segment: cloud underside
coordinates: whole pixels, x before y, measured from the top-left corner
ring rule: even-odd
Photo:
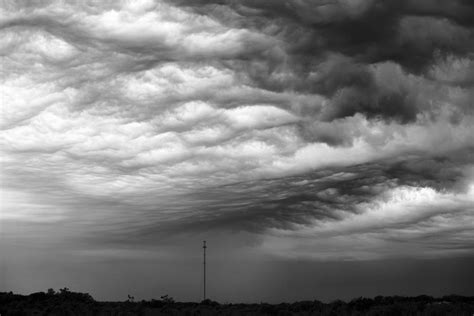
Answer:
[[[28,4],[12,2],[2,3],[0,25],[2,64],[1,74],[2,222],[19,221],[31,229],[30,237],[48,233],[46,228],[61,222],[59,233],[77,240],[91,240],[106,247],[141,244],[149,247],[170,236],[214,231],[250,233],[255,239],[257,248],[272,255],[292,257],[360,259],[396,256],[436,256],[472,253],[474,234],[474,130],[473,103],[474,66],[473,3],[460,0],[441,4],[437,1],[305,1],[160,1],[57,3]],[[12,239],[18,232],[6,229]]]

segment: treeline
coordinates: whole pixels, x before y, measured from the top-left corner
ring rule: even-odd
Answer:
[[[170,297],[166,295],[157,300],[135,302],[133,296],[122,302],[97,302],[88,293],[77,293],[65,288],[57,292],[51,289],[46,292],[40,292],[27,295],[21,295],[10,293],[0,293],[0,316],[50,315],[55,316],[71,316],[82,315],[113,316],[138,315],[142,316],[163,315],[227,315],[231,316],[238,315],[332,315],[427,315],[463,315],[470,316],[474,315],[474,297],[466,297],[453,295],[436,298],[428,296],[404,297],[400,296],[367,298],[359,298],[346,302],[340,300],[329,303],[323,303],[316,300],[291,303],[271,304],[264,303],[256,304],[220,304],[210,300],[206,300],[199,303],[190,303],[176,302]]]

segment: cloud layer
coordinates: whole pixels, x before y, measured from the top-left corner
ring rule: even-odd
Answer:
[[[252,235],[252,247],[273,256],[319,259],[362,259],[413,256],[454,256],[473,252],[474,226],[474,140],[473,136],[474,28],[471,18],[474,7],[469,1],[315,1],[180,1],[43,2],[39,3],[2,2],[0,26],[2,63],[1,80],[2,213],[4,240],[42,236],[49,242],[63,237],[76,245],[91,241],[99,248],[139,246],[159,247],[174,235],[235,232]],[[7,225],[14,222],[26,227],[26,235]],[[58,223],[62,225],[53,235],[47,230]]]

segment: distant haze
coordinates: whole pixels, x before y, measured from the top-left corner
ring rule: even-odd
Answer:
[[[310,0],[293,1],[229,0],[143,1],[2,1],[0,5],[1,66],[0,71],[0,290],[25,293],[63,287],[92,294],[97,299],[126,300],[128,293],[138,299],[169,295],[184,302],[202,299],[202,240],[208,240],[208,297],[224,302],[274,302],[313,299],[328,300],[381,295],[474,295],[474,19],[474,2],[465,0],[440,1]]]

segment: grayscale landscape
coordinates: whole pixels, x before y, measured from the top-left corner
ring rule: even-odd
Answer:
[[[0,0],[0,315],[121,315],[198,314],[241,315],[472,315],[474,291],[474,13],[473,0],[73,0]]]

